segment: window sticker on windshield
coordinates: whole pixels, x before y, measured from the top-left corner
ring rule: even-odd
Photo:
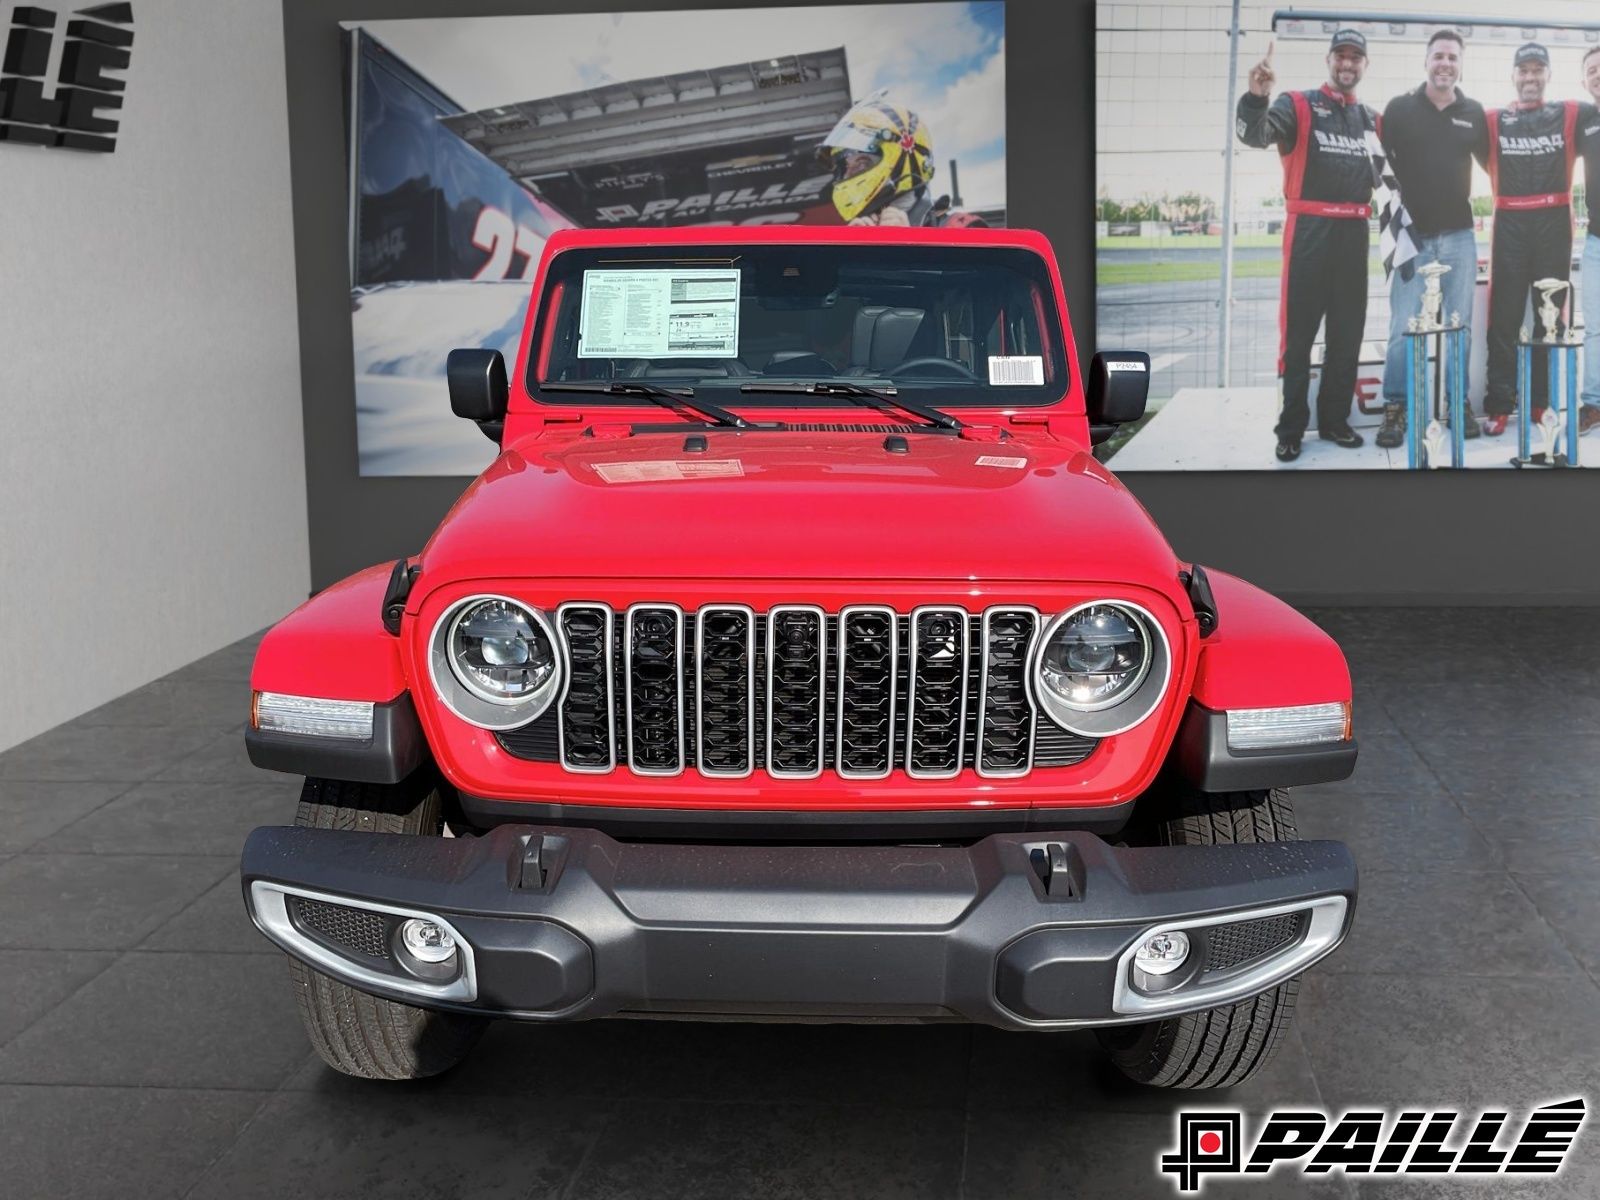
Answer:
[[[735,477],[744,475],[740,460],[652,460],[643,461],[596,463],[594,469],[604,482],[613,484],[622,483],[672,481],[720,477]]]
[[[988,368],[988,381],[991,386],[1040,386],[1044,385],[1043,359],[1039,356],[991,356],[987,358]]]
[[[579,358],[729,358],[738,356],[739,272],[727,269],[668,269],[584,271],[578,354]]]
[[[1027,465],[1027,459],[1023,457],[986,456],[976,458],[976,465],[1010,469],[1024,469]]]

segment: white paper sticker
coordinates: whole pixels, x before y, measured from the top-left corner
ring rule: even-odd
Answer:
[[[653,460],[644,461],[601,463],[594,464],[595,472],[607,483],[623,483],[684,480],[705,478],[742,476],[743,472],[740,460]]]
[[[582,358],[729,358],[738,356],[739,272],[727,269],[668,269],[636,270],[593,269],[584,271],[578,356]]]
[[[976,465],[1012,469],[1024,469],[1027,465],[1027,458],[1014,457],[986,456],[976,458]]]
[[[991,356],[987,358],[988,368],[988,381],[991,386],[1042,386],[1044,382],[1043,359],[1039,356]]]
[[[1114,360],[1106,360],[1105,365],[1108,372],[1133,372],[1144,373],[1147,369],[1146,364],[1140,361]]]

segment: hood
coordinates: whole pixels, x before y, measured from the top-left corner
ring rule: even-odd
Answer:
[[[1173,552],[1136,499],[1093,457],[1068,445],[1015,439],[999,442],[914,433],[897,440],[876,432],[704,432],[691,428],[684,432],[562,439],[528,438],[509,448],[461,497],[425,548],[421,568],[432,583],[472,578],[740,579],[1038,581],[1122,582],[1170,587],[1178,567]],[[706,448],[686,450],[691,437]]]

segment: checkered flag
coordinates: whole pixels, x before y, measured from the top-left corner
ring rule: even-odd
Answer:
[[[1366,136],[1374,174],[1374,205],[1379,215],[1380,247],[1387,282],[1398,269],[1404,279],[1409,281],[1415,269],[1410,265],[1418,254],[1412,220],[1403,203],[1397,179],[1387,165],[1387,160],[1376,131],[1368,129]]]

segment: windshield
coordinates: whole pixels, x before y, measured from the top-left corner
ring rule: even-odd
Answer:
[[[544,403],[595,405],[596,395],[541,390],[541,384],[627,380],[690,387],[721,404],[794,407],[795,399],[766,385],[793,383],[795,393],[826,379],[885,389],[940,406],[1010,407],[1058,402],[1067,384],[1062,332],[1047,268],[1040,256],[1027,250],[954,245],[850,246],[724,245],[699,248],[638,247],[568,251],[554,258],[544,294],[527,380],[530,393]],[[638,404],[625,396],[605,396],[600,403]],[[845,405],[848,399],[808,400],[807,404]]]

